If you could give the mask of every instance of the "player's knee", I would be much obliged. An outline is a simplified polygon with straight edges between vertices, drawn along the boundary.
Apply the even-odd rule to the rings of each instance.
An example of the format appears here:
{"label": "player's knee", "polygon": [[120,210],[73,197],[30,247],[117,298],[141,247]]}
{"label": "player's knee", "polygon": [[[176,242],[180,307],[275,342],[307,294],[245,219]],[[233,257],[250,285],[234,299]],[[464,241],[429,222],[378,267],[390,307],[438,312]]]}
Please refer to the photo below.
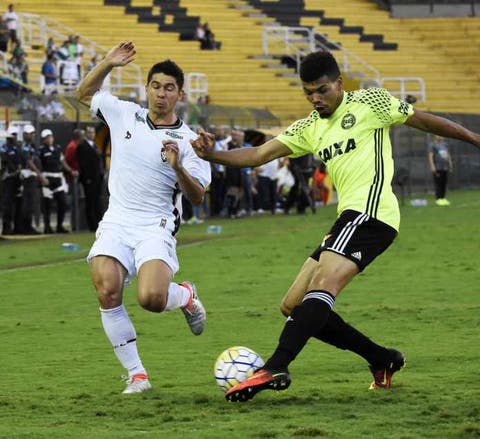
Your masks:
{"label": "player's knee", "polygon": [[143,290],[138,292],[138,302],[142,308],[152,312],[161,312],[165,309],[167,301],[167,295],[162,293],[161,291],[155,290]]}
{"label": "player's knee", "polygon": [[282,314],[286,317],[290,316],[291,313],[293,309],[293,306],[289,303],[287,301],[283,300],[280,305],[280,310]]}
{"label": "player's knee", "polygon": [[121,303],[121,291],[116,284],[105,279],[99,279],[94,282],[95,287],[100,305],[103,309],[109,309],[113,307],[119,306]]}

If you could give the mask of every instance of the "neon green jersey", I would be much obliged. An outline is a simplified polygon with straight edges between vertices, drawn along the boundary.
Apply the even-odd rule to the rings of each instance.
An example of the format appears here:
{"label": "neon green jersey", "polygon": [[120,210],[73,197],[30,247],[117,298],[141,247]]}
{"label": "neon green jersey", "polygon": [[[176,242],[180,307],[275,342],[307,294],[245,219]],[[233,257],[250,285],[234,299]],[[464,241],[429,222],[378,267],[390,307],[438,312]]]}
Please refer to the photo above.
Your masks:
{"label": "neon green jersey", "polygon": [[364,213],[385,223],[398,230],[400,221],[399,206],[391,186],[394,170],[391,145],[389,135],[389,126],[396,124],[403,124],[413,113],[413,106],[396,98],[383,88],[370,88],[345,93],[341,104],[330,117],[321,119],[316,109],[306,118],[295,122],[276,138],[293,152],[289,157],[297,157],[311,153],[326,164],[329,175],[337,191],[339,203],[338,210],[339,216],[346,208]]}

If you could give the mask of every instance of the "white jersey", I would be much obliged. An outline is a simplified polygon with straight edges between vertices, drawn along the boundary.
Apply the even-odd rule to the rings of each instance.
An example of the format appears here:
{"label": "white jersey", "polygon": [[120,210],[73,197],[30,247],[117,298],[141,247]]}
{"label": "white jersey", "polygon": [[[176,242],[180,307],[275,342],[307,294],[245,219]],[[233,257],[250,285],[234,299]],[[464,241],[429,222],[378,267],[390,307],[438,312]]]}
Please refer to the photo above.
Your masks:
{"label": "white jersey", "polygon": [[121,100],[105,91],[99,91],[92,97],[91,108],[92,113],[101,118],[110,127],[111,147],[111,157],[108,187],[110,193],[109,206],[103,218],[103,223],[111,223],[127,226],[135,226],[158,227],[175,234],[179,228],[181,213],[181,195],[175,172],[167,162],[162,143],[163,140],[176,141],[179,147],[181,164],[191,176],[198,180],[203,187],[207,187],[211,180],[210,165],[196,155],[189,141],[198,136],[185,124],[179,119],[175,125],[155,126],[147,116],[148,110],[134,103]]}

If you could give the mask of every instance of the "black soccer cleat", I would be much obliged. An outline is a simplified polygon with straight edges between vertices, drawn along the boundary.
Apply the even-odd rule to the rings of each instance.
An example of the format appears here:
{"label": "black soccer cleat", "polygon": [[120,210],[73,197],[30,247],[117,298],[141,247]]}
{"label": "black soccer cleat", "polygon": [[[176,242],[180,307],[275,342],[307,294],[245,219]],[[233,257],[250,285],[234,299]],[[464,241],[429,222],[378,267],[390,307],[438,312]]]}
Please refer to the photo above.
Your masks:
{"label": "black soccer cleat", "polygon": [[287,389],[291,382],[290,376],[287,370],[271,371],[264,369],[260,369],[252,375],[252,377],[238,384],[227,391],[225,397],[229,402],[245,402],[253,398],[260,391],[267,389],[279,391]]}
{"label": "black soccer cleat", "polygon": [[387,364],[382,367],[375,367],[371,365],[369,367],[374,379],[369,388],[371,390],[379,388],[383,388],[387,389],[391,387],[391,383],[393,374],[401,369],[405,366],[405,358],[404,354],[394,349],[389,349],[390,358],[387,363]]}

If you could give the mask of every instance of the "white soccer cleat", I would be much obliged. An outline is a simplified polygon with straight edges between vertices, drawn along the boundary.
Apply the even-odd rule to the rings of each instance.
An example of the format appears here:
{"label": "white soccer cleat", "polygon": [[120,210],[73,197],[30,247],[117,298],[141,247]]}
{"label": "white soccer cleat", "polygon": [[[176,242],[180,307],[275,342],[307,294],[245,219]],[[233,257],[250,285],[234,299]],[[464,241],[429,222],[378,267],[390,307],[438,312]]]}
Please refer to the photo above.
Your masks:
{"label": "white soccer cleat", "polygon": [[191,330],[194,335],[200,335],[203,331],[205,327],[206,323],[206,313],[205,309],[198,296],[196,288],[194,284],[190,282],[186,281],[179,284],[190,290],[191,296],[189,302],[185,306],[181,308],[189,325]]}
{"label": "white soccer cleat", "polygon": [[125,389],[122,393],[124,394],[141,393],[146,391],[152,388],[147,375],[143,374],[137,374],[127,379],[127,384]]}

